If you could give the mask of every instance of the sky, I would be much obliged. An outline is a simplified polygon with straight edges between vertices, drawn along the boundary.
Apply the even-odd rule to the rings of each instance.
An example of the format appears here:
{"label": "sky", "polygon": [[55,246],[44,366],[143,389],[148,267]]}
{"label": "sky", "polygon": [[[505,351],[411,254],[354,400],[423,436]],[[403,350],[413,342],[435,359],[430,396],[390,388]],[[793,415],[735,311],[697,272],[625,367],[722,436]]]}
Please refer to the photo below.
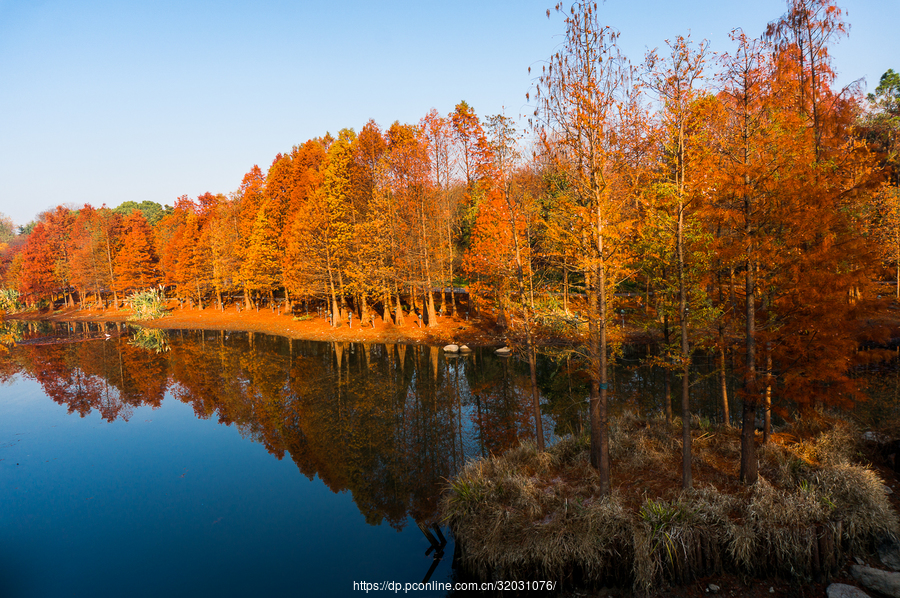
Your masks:
{"label": "sky", "polygon": [[[116,206],[125,201],[173,204],[178,196],[233,192],[255,163],[265,170],[278,152],[347,126],[358,131],[371,118],[384,128],[394,122],[417,123],[432,107],[447,115],[463,99],[482,117],[502,113],[514,118],[534,111],[524,96],[534,86],[534,74],[561,43],[564,26],[561,15],[545,16],[551,0],[361,1],[266,1],[0,0],[0,212],[22,225],[58,205]],[[600,6],[602,22],[620,30],[620,46],[631,61],[640,64],[646,52],[681,34],[709,40],[712,51],[730,52],[729,32],[738,26],[754,37],[786,11],[784,0],[690,0],[609,0]],[[864,77],[871,92],[886,69],[900,70],[900,0],[838,0],[851,29],[832,51],[840,87]]]}

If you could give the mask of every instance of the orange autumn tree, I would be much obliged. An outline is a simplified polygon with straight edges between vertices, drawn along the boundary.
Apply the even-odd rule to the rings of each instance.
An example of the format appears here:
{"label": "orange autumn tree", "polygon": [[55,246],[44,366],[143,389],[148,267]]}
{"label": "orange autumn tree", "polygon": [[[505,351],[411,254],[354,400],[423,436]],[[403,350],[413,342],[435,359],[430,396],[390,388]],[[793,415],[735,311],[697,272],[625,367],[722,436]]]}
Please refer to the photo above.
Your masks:
{"label": "orange autumn tree", "polygon": [[[293,160],[300,149],[295,147],[290,154],[277,154],[267,172],[263,194],[266,200],[266,209],[270,227],[275,236],[278,273],[275,277],[280,281],[285,277],[282,268],[285,255],[285,231],[291,215],[292,196],[296,181],[297,172],[293,165]],[[274,298],[274,292],[269,292],[270,298]]]}
{"label": "orange autumn tree", "polygon": [[18,280],[17,289],[24,297],[27,304],[33,305],[41,299],[47,297],[58,288],[60,282],[55,279],[53,271],[53,262],[45,223],[39,221],[33,228],[21,253],[21,268]]}
{"label": "orange autumn tree", "polygon": [[153,233],[142,214],[139,210],[135,210],[123,220],[122,227],[121,248],[116,255],[114,262],[115,280],[115,289],[120,292],[130,292],[144,290],[158,285],[162,280],[158,265],[158,260],[153,241]]}
{"label": "orange autumn tree", "polygon": [[268,294],[271,303],[273,299],[273,289],[281,283],[280,251],[276,233],[271,224],[268,212],[268,204],[264,203],[257,213],[256,220],[248,238],[243,246],[242,261],[239,276],[245,290],[256,295],[257,299],[255,303],[259,304],[259,295]]}
{"label": "orange autumn tree", "polygon": [[[154,228],[154,237],[155,245],[158,249],[159,267],[163,278],[162,282],[166,287],[174,290],[175,294],[179,299],[185,296],[185,285],[182,279],[185,269],[184,262],[189,261],[190,255],[190,239],[184,241],[187,215],[193,211],[194,207],[191,201],[186,195],[182,195],[176,200],[174,209],[163,217]],[[188,248],[188,253],[183,252],[186,244]]]}
{"label": "orange autumn tree", "polygon": [[[718,240],[720,254],[737,265],[743,286],[734,290],[743,303],[742,423],[741,480],[753,484],[757,479],[755,421],[760,408],[766,415],[766,435],[770,400],[792,401],[802,409],[818,402],[846,402],[858,392],[848,375],[848,359],[858,345],[857,324],[870,305],[864,298],[872,263],[864,242],[856,202],[868,179],[867,157],[849,133],[853,104],[831,93],[827,49],[819,47],[810,59],[808,40],[797,42],[783,36],[773,46],[769,40],[751,40],[739,33],[737,52],[726,58],[721,99],[727,114],[719,147],[723,159],[716,188],[716,206],[709,216],[725,230]],[[801,24],[795,11],[802,9],[803,2],[791,2],[785,19]],[[799,31],[786,24],[769,30],[794,33]],[[839,11],[822,11],[827,18],[839,18]],[[824,25],[824,29],[841,30],[842,24]]]}
{"label": "orange autumn tree", "polygon": [[[387,152],[387,144],[377,124],[370,119],[353,141],[348,169],[349,183],[347,195],[352,207],[350,214],[352,233],[350,252],[351,257],[346,263],[346,291],[354,296],[354,301],[362,322],[371,322],[374,315],[370,301],[384,298],[389,288],[386,278],[385,266],[389,242],[386,238],[387,228],[387,215],[381,208],[378,198],[384,187],[384,158]],[[384,315],[390,312],[389,296],[384,304]]]}
{"label": "orange autumn tree", "polygon": [[[555,170],[564,176],[576,213],[575,230],[566,237],[578,244],[578,264],[585,278],[587,301],[586,317],[588,330],[586,345],[590,391],[591,465],[598,470],[602,494],[610,493],[609,437],[608,432],[608,341],[613,290],[620,277],[628,219],[625,202],[614,184],[618,152],[615,146],[619,109],[631,88],[631,71],[617,47],[618,33],[609,27],[601,25],[596,2],[578,2],[565,17],[566,34],[559,51],[552,56],[538,79],[536,118],[542,145]],[[556,10],[565,15],[562,4]]]}
{"label": "orange autumn tree", "polygon": [[283,280],[286,296],[291,297],[293,292],[308,296],[307,289],[296,279],[295,268],[302,265],[305,256],[302,250],[293,240],[293,226],[298,214],[307,208],[307,204],[321,183],[322,164],[326,159],[326,149],[332,140],[328,137],[309,140],[303,144],[294,148],[291,161],[293,185],[290,192],[289,206],[282,231],[283,263],[282,264]]}
{"label": "orange autumn tree", "polygon": [[207,224],[204,228],[202,235],[204,246],[208,247],[210,254],[210,277],[209,281],[216,295],[218,305],[220,309],[224,309],[223,293],[230,292],[238,287],[240,263],[238,256],[239,226],[239,203],[229,199],[220,194],[215,196],[215,202],[210,204],[207,210]]}
{"label": "orange autumn tree", "polygon": [[70,237],[72,224],[75,218],[75,213],[67,207],[59,206],[49,213],[46,219],[48,237],[47,242],[50,246],[50,250],[53,257],[53,273],[60,286],[59,293],[64,297],[66,305],[75,305],[71,293],[72,289],[71,284]]}
{"label": "orange autumn tree", "polygon": [[74,216],[71,211],[59,205],[55,210],[44,213],[30,234],[22,251],[22,261],[17,290],[26,296],[26,301],[31,304],[43,299],[52,300],[55,295],[62,295],[69,302],[70,288],[69,235]]}
{"label": "orange autumn tree", "polygon": [[789,136],[780,136],[782,107],[779,103],[778,88],[772,84],[775,78],[774,51],[764,40],[753,40],[740,31],[732,34],[738,45],[734,53],[723,56],[724,68],[720,77],[723,89],[719,96],[726,114],[717,146],[722,156],[715,206],[710,212],[710,219],[727,232],[717,237],[717,250],[726,260],[739,264],[743,281],[743,304],[742,317],[744,321],[742,389],[742,429],[741,478],[748,483],[756,482],[755,421],[761,401],[758,390],[757,361],[757,314],[759,294],[758,276],[760,264],[777,251],[770,244],[772,237],[765,232],[775,226],[777,172],[790,172],[790,155],[780,150],[779,142],[789,141]]}
{"label": "orange autumn tree", "polygon": [[175,282],[177,295],[195,299],[203,310],[204,299],[213,284],[214,270],[212,240],[209,231],[213,219],[216,215],[216,207],[223,198],[207,192],[199,196],[196,202],[192,202],[185,197],[179,199],[172,214],[178,218],[178,226],[170,241],[168,253],[174,256],[174,271],[171,281]]}
{"label": "orange autumn tree", "polygon": [[[669,45],[669,55],[661,59],[655,51],[648,54],[649,84],[663,104],[659,116],[663,145],[659,167],[663,177],[656,183],[659,193],[669,205],[669,219],[674,229],[668,237],[674,237],[674,248],[669,248],[677,278],[674,290],[677,295],[682,386],[682,483],[685,490],[692,488],[690,413],[690,370],[692,355],[690,326],[704,326],[702,319],[707,304],[703,283],[700,279],[708,267],[706,251],[708,246],[696,215],[712,188],[705,174],[713,168],[707,124],[715,105],[702,89],[703,75],[709,46],[705,41],[695,47],[688,38],[678,36]],[[692,322],[688,317],[689,306]]]}
{"label": "orange autumn tree", "polygon": [[352,146],[355,136],[351,129],[343,129],[328,147],[326,159],[321,163],[319,175],[321,182],[298,209],[291,224],[287,248],[287,262],[290,266],[285,272],[285,286],[292,293],[309,296],[326,298],[336,323],[343,320],[346,305],[344,294],[344,272],[352,230],[352,205],[347,196],[350,187],[349,170]]}
{"label": "orange autumn tree", "polygon": [[485,194],[478,208],[468,250],[464,256],[463,269],[469,277],[476,280],[470,287],[470,292],[479,296],[492,295],[497,302],[497,324],[502,327],[507,326],[510,298],[517,281],[518,266],[522,264],[522,253],[530,251],[525,242],[526,217],[511,194],[512,179],[521,158],[517,145],[517,133],[511,119],[501,115],[488,118],[489,144],[492,163],[488,176],[483,177],[481,184]]}
{"label": "orange autumn tree", "polygon": [[435,257],[440,261],[436,265],[439,271],[435,278],[440,280],[441,291],[440,296],[440,312],[456,315],[456,303],[453,291],[454,265],[456,244],[459,239],[459,211],[462,195],[453,175],[457,162],[454,150],[454,138],[452,118],[440,116],[433,108],[420,122],[427,144],[431,167],[433,201],[439,210],[440,226],[434,228],[432,235],[440,235],[441,250]]}
{"label": "orange autumn tree", "polygon": [[104,249],[97,229],[98,211],[86,203],[79,211],[72,225],[69,241],[70,247],[72,282],[78,290],[81,302],[83,307],[89,292],[93,293],[99,303],[102,290],[110,286],[110,282],[104,259]]}
{"label": "orange autumn tree", "polygon": [[408,286],[413,304],[419,294],[423,299],[422,319],[429,326],[435,326],[437,322],[433,291],[434,281],[439,271],[439,240],[434,239],[433,231],[440,218],[440,211],[430,199],[430,163],[426,139],[420,127],[396,122],[388,129],[387,184],[395,209],[394,225],[398,227],[405,244],[399,257],[401,268],[396,271],[402,273],[402,283]]}
{"label": "orange autumn tree", "polygon": [[[245,175],[235,197],[240,207],[239,224],[238,255],[242,264],[246,261],[246,255],[252,234],[256,226],[259,213],[265,201],[264,193],[265,179],[261,170],[258,165],[254,165],[252,169]],[[247,309],[252,308],[251,292],[249,288],[244,287],[244,299]],[[239,277],[242,284],[247,280],[242,273]],[[242,265],[241,270],[245,269]]]}
{"label": "orange autumn tree", "polygon": [[94,256],[102,265],[103,275],[102,279],[107,289],[112,290],[113,298],[113,308],[118,305],[117,276],[115,269],[115,259],[122,245],[123,222],[122,216],[104,205],[94,213],[93,226]]}

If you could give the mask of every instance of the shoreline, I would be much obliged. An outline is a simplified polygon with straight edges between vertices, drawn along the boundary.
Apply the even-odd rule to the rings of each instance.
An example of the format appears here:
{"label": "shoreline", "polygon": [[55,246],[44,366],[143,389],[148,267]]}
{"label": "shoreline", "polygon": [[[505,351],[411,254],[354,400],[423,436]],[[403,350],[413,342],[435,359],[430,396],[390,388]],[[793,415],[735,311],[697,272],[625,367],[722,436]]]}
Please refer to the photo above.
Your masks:
{"label": "shoreline", "polygon": [[185,307],[172,309],[162,318],[140,321],[129,321],[132,311],[126,308],[102,310],[70,308],[54,310],[23,312],[7,314],[9,320],[60,322],[64,321],[130,323],[148,328],[165,329],[194,329],[265,333],[300,340],[400,344],[422,344],[433,345],[464,344],[474,347],[500,347],[505,345],[507,337],[490,322],[479,318],[469,320],[452,316],[439,317],[436,327],[421,326],[408,316],[402,327],[376,319],[374,328],[368,324],[361,326],[354,320],[352,327],[345,322],[334,328],[324,319],[311,314],[309,319],[296,320],[290,315],[275,313],[269,309],[237,311],[234,307],[221,311],[214,307],[203,309]]}

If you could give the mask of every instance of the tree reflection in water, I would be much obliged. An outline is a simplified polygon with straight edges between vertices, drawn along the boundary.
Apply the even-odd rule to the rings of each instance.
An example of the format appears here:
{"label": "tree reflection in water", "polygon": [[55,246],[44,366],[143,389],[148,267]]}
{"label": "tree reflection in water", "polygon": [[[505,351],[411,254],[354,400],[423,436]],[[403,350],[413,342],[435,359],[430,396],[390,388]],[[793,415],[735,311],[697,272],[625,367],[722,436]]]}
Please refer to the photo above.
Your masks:
{"label": "tree reflection in water", "polygon": [[169,331],[167,339],[110,325],[61,324],[52,335],[21,341],[11,350],[0,375],[7,377],[18,372],[37,380],[52,399],[82,417],[96,410],[106,421],[128,420],[136,406],[158,407],[167,394],[191,406],[198,418],[216,417],[221,424],[234,425],[244,437],[260,443],[279,460],[287,454],[308,479],[317,476],[334,492],[349,490],[368,524],[385,522],[400,530],[409,517],[427,525],[436,520],[438,499],[442,486],[468,459],[503,450],[534,435],[528,371],[515,361],[495,358],[489,351],[477,351],[467,357],[445,357],[439,347],[301,341],[253,333],[209,331]]}

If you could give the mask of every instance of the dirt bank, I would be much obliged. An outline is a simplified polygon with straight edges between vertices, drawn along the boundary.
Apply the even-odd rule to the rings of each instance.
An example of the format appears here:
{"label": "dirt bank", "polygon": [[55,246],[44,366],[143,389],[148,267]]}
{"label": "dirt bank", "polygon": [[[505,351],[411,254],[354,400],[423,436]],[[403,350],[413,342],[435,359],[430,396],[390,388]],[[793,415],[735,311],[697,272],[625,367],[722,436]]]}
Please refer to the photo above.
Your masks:
{"label": "dirt bank", "polygon": [[[296,317],[266,309],[255,311],[231,307],[223,311],[216,308],[196,309],[175,307],[165,317],[150,321],[136,322],[142,326],[163,329],[197,329],[259,332],[299,339],[325,341],[350,341],[374,343],[391,343],[443,345],[453,343],[475,346],[503,346],[506,340],[502,332],[495,329],[493,322],[449,316],[439,317],[436,327],[419,326],[417,318],[407,317],[403,326],[382,322],[381,318],[375,318],[374,326],[367,322],[363,327],[355,317],[351,327],[346,321],[336,328],[312,312],[308,319],[304,313]],[[53,321],[124,322],[132,315],[129,309],[87,310],[66,307],[66,309],[26,312],[10,315],[11,319]]]}

